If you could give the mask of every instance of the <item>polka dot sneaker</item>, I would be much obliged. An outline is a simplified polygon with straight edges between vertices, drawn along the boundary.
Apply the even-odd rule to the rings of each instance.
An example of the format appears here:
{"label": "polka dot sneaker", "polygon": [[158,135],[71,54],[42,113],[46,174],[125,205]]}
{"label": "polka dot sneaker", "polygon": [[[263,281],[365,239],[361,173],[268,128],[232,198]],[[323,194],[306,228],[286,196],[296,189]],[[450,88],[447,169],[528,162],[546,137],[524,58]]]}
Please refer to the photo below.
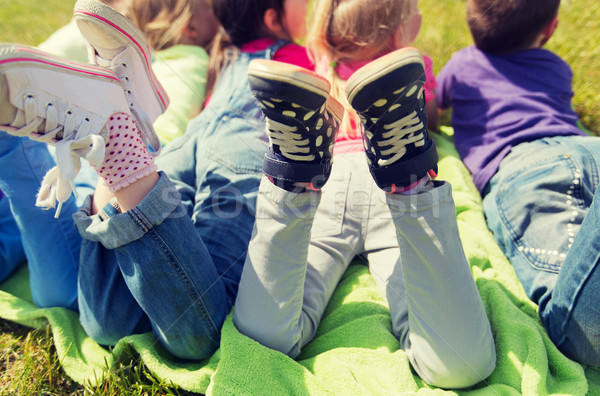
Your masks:
{"label": "polka dot sneaker", "polygon": [[38,206],[49,208],[59,205],[56,215],[60,214],[60,207],[74,191],[73,180],[80,168],[80,158],[85,158],[93,165],[101,165],[104,159],[106,141],[109,136],[106,124],[114,113],[129,113],[129,107],[126,101],[117,75],[109,69],[59,58],[28,46],[0,44],[0,129],[10,134],[56,145],[57,166],[44,177],[38,198]]}
{"label": "polka dot sneaker", "polygon": [[404,48],[388,54],[371,62],[355,72],[347,81],[346,94],[349,102],[359,115],[363,125],[363,140],[371,174],[378,186],[386,191],[392,191],[410,186],[428,175],[436,176],[438,156],[434,143],[430,138],[426,126],[426,115],[423,88],[425,81],[424,63],[420,54],[415,48]]}
{"label": "polka dot sneaker", "polygon": [[329,96],[330,85],[328,81],[309,70],[285,63],[262,59],[252,61],[249,66],[248,73],[251,90],[265,117],[270,146],[270,150],[265,156],[263,171],[277,186],[290,190],[300,183],[311,189],[320,189],[326,183],[331,171],[332,153],[336,135],[343,116],[344,109],[339,103]]}

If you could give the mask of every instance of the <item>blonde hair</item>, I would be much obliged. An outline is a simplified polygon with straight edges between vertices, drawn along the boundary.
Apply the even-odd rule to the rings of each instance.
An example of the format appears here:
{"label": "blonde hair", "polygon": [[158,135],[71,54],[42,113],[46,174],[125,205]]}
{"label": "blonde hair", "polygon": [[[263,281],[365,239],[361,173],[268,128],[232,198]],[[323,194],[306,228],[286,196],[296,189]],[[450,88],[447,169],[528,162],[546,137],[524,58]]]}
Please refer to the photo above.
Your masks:
{"label": "blonde hair", "polygon": [[130,0],[127,12],[127,16],[139,27],[154,50],[160,50],[168,48],[178,43],[182,35],[182,31],[190,22],[194,14],[199,8],[199,6],[210,0]]}
{"label": "blonde hair", "polygon": [[318,66],[325,61],[329,66],[324,75],[331,83],[331,95],[342,103],[347,110],[340,132],[341,135],[350,131],[349,124],[350,118],[358,119],[356,114],[351,108],[344,93],[345,81],[338,76],[334,67],[340,62],[357,61],[368,61],[394,50],[393,37],[398,27],[404,23],[413,11],[412,0],[318,0],[312,15],[312,21],[306,41],[306,46],[313,59]]}

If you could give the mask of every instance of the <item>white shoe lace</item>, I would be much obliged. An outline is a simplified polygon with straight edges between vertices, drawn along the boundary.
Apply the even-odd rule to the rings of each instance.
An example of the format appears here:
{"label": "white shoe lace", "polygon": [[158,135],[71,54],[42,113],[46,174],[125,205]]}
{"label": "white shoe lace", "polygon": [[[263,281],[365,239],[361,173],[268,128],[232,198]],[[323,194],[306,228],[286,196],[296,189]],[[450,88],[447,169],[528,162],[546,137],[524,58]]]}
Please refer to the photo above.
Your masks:
{"label": "white shoe lace", "polygon": [[302,161],[313,161],[315,158],[314,154],[310,154],[309,143],[309,139],[303,139],[302,135],[296,132],[298,128],[294,126],[287,125],[268,118],[266,120],[267,129],[272,133],[269,134],[270,144],[278,146],[282,154],[287,158],[291,160]]}
{"label": "white shoe lace", "polygon": [[[144,144],[152,148],[151,154],[157,156],[160,152],[162,147],[157,134],[153,126],[153,122],[144,110],[138,106],[135,102],[130,104],[130,109],[134,117],[140,123],[139,128]],[[96,60],[99,65],[112,68],[121,81],[121,85],[128,95],[133,93],[127,86],[132,83],[131,78],[133,78],[125,74],[128,68],[126,63],[118,63],[113,66],[111,61],[104,59],[97,55]]]}
{"label": "white shoe lace", "polygon": [[[381,148],[390,146],[389,148],[380,150],[380,153],[385,156],[392,155],[392,157],[385,159],[383,158],[379,159],[377,164],[380,166],[386,166],[395,162],[406,154],[406,145],[414,143],[417,146],[423,146],[425,142],[423,134],[424,127],[423,123],[419,118],[416,111],[405,116],[390,124],[384,125],[384,128],[390,131],[381,133],[382,139],[376,144]],[[371,140],[373,134],[367,131],[367,137]]]}
{"label": "white shoe lace", "polygon": [[[97,167],[101,164],[104,158],[105,140],[91,130],[90,121],[86,116],[77,128],[77,118],[69,110],[65,115],[65,121],[63,126],[58,123],[58,116],[56,107],[50,103],[46,105],[46,117],[38,117],[36,101],[34,95],[25,95],[23,110],[18,110],[12,126],[24,125],[11,134],[46,143],[53,141],[57,136],[59,132],[64,131],[56,145],[57,166],[53,167],[44,177],[36,202],[37,207],[52,208],[59,202],[55,215],[56,219],[60,214],[62,204],[67,201],[72,193],[77,195],[73,181],[81,166],[80,157],[84,158]],[[45,125],[43,133],[37,130],[45,119]]]}

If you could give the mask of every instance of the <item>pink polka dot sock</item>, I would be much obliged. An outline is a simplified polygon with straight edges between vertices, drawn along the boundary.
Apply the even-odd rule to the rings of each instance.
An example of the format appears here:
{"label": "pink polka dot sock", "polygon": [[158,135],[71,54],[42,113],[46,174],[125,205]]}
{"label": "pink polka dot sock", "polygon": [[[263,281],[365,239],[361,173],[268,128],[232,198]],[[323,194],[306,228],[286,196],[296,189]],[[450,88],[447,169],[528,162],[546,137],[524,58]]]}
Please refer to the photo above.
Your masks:
{"label": "pink polka dot sock", "polygon": [[129,185],[139,179],[152,173],[156,168],[154,161],[154,157],[150,154],[142,141],[140,133],[134,121],[129,115],[122,113],[118,113],[111,116],[106,125],[109,136],[105,148],[105,155],[104,160],[100,167],[93,167],[104,181],[105,185],[113,192]]}

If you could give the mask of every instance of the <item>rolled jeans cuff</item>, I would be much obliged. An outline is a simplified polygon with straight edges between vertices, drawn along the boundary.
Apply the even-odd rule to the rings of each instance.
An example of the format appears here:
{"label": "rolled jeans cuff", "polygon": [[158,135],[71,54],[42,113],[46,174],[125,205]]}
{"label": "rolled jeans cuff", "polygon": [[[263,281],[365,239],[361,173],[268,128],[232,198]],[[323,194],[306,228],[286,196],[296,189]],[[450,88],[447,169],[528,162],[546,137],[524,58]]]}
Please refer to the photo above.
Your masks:
{"label": "rolled jeans cuff", "polygon": [[83,238],[94,242],[98,242],[108,249],[115,249],[141,238],[151,229],[160,224],[166,219],[176,213],[179,216],[185,215],[185,211],[181,203],[181,197],[176,188],[164,172],[159,172],[159,179],[156,185],[138,205],[125,213],[121,213],[110,203],[105,206],[99,214],[91,215],[92,195],[88,196],[80,210],[73,215],[76,227]]}

